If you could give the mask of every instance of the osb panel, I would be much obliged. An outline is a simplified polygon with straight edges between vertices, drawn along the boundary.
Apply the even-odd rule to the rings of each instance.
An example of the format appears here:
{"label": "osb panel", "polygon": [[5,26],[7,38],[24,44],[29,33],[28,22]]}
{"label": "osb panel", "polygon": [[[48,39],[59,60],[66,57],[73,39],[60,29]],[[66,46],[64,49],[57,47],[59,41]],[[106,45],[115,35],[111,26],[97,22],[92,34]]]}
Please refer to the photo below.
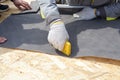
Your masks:
{"label": "osb panel", "polygon": [[[0,4],[4,4],[9,5],[9,9],[10,8],[8,11],[0,13],[1,17],[0,18],[0,23],[3,21],[9,16],[13,13],[17,13],[22,12],[16,7],[15,6],[10,0],[8,0],[3,3]],[[32,1],[36,1],[34,0],[23,0],[25,1],[29,3],[29,5]]]}
{"label": "osb panel", "polygon": [[79,59],[74,58],[70,58],[59,56],[51,55],[43,53],[29,51],[21,50],[14,49],[0,48],[0,80],[119,80],[120,78],[120,61],[107,59],[101,58],[90,57],[84,58],[77,58]]}

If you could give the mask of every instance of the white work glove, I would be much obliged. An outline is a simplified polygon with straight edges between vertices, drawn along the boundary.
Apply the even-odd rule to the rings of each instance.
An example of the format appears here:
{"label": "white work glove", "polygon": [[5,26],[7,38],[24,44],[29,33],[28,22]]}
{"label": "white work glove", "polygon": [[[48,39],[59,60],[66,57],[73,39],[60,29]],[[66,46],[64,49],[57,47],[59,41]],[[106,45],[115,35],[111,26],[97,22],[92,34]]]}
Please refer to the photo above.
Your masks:
{"label": "white work glove", "polygon": [[77,18],[79,20],[90,20],[96,18],[95,11],[96,10],[90,7],[85,7],[83,10],[74,14],[73,13],[73,17]]}
{"label": "white work glove", "polygon": [[69,36],[64,24],[62,21],[58,21],[50,25],[50,30],[48,36],[48,41],[51,45],[52,43],[52,46],[60,51],[62,51],[64,47],[65,42],[69,39]]}

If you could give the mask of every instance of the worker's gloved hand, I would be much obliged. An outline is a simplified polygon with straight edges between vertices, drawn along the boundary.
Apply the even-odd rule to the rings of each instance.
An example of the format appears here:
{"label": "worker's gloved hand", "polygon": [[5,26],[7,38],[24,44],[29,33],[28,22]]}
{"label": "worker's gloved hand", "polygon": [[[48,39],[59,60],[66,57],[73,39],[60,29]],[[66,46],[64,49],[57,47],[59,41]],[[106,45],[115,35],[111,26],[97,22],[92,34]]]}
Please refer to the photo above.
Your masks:
{"label": "worker's gloved hand", "polygon": [[53,22],[50,26],[50,30],[48,35],[48,39],[49,43],[53,45],[53,47],[59,50],[60,51],[62,51],[65,43],[69,38],[69,36],[64,24],[62,21],[56,21],[58,22]]}
{"label": "worker's gloved hand", "polygon": [[83,10],[74,14],[73,13],[73,17],[77,18],[79,20],[90,20],[96,18],[95,11],[96,10],[90,7],[85,7]]}

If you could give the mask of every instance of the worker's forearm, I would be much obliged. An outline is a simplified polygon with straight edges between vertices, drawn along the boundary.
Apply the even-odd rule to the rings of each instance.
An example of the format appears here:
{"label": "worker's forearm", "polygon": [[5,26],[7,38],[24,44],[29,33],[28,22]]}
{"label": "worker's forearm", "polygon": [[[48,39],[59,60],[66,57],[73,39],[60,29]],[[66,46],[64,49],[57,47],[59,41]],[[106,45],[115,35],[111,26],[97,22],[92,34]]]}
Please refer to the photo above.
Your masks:
{"label": "worker's forearm", "polygon": [[60,19],[60,15],[58,11],[58,6],[57,8],[56,1],[54,0],[38,0],[40,5],[40,8],[42,12],[46,19],[46,23],[49,24],[53,21],[57,19]]}

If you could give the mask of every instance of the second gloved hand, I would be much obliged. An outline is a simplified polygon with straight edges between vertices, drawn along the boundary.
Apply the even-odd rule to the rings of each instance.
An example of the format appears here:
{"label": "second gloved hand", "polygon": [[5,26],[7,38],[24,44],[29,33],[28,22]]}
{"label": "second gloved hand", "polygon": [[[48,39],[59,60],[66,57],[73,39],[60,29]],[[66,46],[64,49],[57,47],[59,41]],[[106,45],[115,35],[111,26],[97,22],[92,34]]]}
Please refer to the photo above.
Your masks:
{"label": "second gloved hand", "polygon": [[96,10],[90,7],[86,7],[84,8],[83,9],[83,10],[74,14],[73,13],[73,17],[77,18],[79,20],[90,20],[96,18],[95,11]]}
{"label": "second gloved hand", "polygon": [[62,21],[58,21],[53,23],[50,25],[50,30],[48,35],[48,39],[49,43],[53,45],[53,47],[59,50],[60,51],[62,51],[65,43],[69,38],[69,36],[64,24]]}

